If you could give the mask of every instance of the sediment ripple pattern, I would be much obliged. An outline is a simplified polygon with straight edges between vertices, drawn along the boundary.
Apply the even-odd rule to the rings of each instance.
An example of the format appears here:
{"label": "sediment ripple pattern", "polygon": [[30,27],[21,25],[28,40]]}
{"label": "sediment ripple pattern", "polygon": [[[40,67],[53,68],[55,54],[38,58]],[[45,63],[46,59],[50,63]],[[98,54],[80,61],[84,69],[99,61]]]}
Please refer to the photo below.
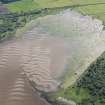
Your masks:
{"label": "sediment ripple pattern", "polygon": [[[44,91],[45,92],[53,91],[57,90],[60,83],[57,80],[55,74],[57,74],[58,75],[61,71],[61,69],[57,67],[64,67],[62,66],[58,66],[61,65],[64,63],[62,57],[63,57],[63,53],[58,53],[63,51],[59,50],[63,47],[61,47],[62,44],[55,41],[56,43],[52,44],[53,40],[47,33],[43,32],[40,33],[40,28],[36,28],[35,26],[35,28],[25,31],[22,35],[22,37],[16,38],[14,38],[11,40],[6,41],[0,44],[0,105],[2,104],[3,105],[49,105],[49,103],[44,100],[44,99],[40,97],[40,95],[36,90]],[[30,81],[35,84],[36,89],[33,89],[29,81]],[[60,44],[60,49],[59,47]],[[58,59],[61,58],[60,60]],[[55,59],[56,57],[56,61]]]}
{"label": "sediment ripple pattern", "polygon": [[[9,41],[1,43],[0,46],[0,105],[48,105],[48,104],[45,100],[40,97],[36,91],[34,91],[30,84],[28,79],[25,74],[22,66],[20,61],[21,61],[23,54],[24,48],[23,50],[24,41],[22,39],[16,40],[14,39]],[[27,40],[28,40],[27,38],[26,42],[27,44]],[[27,46],[26,49],[27,51]],[[31,44],[30,45],[31,47]]]}
{"label": "sediment ripple pattern", "polygon": [[[47,36],[40,36],[36,37],[36,42],[34,39],[33,43],[32,41],[30,46],[30,43],[25,44],[27,43],[24,44],[28,46],[25,46],[29,48],[28,49],[24,49],[22,57],[22,62],[21,60],[23,68],[28,78],[36,84],[36,88],[39,90],[46,91],[46,92],[51,91],[55,91],[57,88],[59,84],[57,81],[52,78],[51,73],[51,66],[50,68],[51,62],[51,52],[50,48],[44,46],[44,42],[47,38]],[[29,34],[30,32],[31,35],[34,34],[34,31],[33,34],[31,30],[31,32],[28,31],[28,32],[24,34]]]}

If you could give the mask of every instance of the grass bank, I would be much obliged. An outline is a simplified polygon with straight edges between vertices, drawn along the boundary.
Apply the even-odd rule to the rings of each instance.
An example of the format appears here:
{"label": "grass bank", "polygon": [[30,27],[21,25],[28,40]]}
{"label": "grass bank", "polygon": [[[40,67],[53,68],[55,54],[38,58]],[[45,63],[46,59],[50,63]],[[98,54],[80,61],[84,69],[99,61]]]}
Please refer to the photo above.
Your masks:
{"label": "grass bank", "polygon": [[78,105],[105,105],[105,52],[98,58],[97,59],[97,60],[92,63],[82,75],[73,86],[69,86],[69,87],[65,89],[61,89],[54,93],[48,93],[48,97],[50,97],[49,99],[52,101],[58,101],[56,100],[60,97],[63,97],[69,100],[72,100],[76,102],[77,104]]}

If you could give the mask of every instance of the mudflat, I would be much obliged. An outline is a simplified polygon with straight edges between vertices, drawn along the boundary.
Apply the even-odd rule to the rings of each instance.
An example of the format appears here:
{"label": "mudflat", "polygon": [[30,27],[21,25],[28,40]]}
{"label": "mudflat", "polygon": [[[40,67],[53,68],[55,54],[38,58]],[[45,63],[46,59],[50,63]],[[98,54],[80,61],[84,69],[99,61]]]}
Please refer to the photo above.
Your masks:
{"label": "mudflat", "polygon": [[[61,40],[57,42],[55,39],[50,38],[46,35],[37,33],[37,29],[33,29],[33,31],[28,31],[24,33],[23,37],[18,38],[7,41],[0,44],[0,104],[5,105],[49,105],[45,100],[41,98],[35,90],[34,91],[29,82],[29,80],[34,82],[36,84],[36,88],[40,90],[47,91],[52,91],[56,90],[59,84],[57,80],[56,82],[56,79],[61,72],[60,70],[64,67],[64,53],[63,49],[64,47]],[[52,42],[54,42],[55,41],[54,45]],[[58,72],[57,70],[58,68]]]}

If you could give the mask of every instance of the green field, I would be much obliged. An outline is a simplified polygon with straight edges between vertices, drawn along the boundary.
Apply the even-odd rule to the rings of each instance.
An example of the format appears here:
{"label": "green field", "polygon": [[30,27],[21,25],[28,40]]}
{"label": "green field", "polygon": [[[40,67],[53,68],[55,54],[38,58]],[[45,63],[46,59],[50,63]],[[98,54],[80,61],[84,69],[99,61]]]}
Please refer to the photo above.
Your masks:
{"label": "green field", "polygon": [[6,4],[4,4],[9,10],[13,12],[28,11],[36,9],[45,8],[52,8],[59,7],[70,6],[74,6],[74,9],[82,13],[83,14],[87,15],[88,14],[93,16],[93,17],[101,19],[105,24],[105,0],[22,0],[20,1],[13,2]]}
{"label": "green field", "polygon": [[49,97],[51,101],[55,101],[58,97],[63,97],[67,99],[68,100],[72,100],[76,102],[77,103],[81,103],[82,100],[89,99],[90,97],[90,96],[87,90],[86,90],[82,88],[79,90],[77,89],[79,88],[73,87],[75,88],[69,87],[68,89],[64,90],[62,89],[55,93],[52,93],[48,94],[48,98]]}
{"label": "green field", "polygon": [[74,3],[72,1],[68,0],[22,0],[20,1],[14,2],[6,4],[5,5],[9,10],[14,11],[24,11],[31,10],[39,8],[47,8],[45,7],[50,8],[59,7],[57,6],[62,7],[68,5],[73,5]]}
{"label": "green field", "polygon": [[[7,7],[8,8],[13,11],[25,11],[38,8],[50,8],[61,7],[66,6],[79,5],[90,4],[88,5],[93,4],[94,4],[94,8],[97,12],[97,9],[99,12],[100,10],[100,9],[99,7],[99,11],[96,5],[95,7],[95,3],[97,5],[99,5],[99,3],[105,3],[105,1],[103,0],[22,0],[20,1],[13,2],[11,3],[5,4]],[[101,10],[105,11],[103,10],[105,10],[102,6]]]}

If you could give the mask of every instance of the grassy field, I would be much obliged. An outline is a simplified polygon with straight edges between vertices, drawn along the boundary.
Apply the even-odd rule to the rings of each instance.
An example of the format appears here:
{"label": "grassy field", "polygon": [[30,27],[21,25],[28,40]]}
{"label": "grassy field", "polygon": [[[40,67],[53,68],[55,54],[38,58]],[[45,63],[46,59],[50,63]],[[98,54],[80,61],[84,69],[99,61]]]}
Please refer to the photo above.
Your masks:
{"label": "grassy field", "polygon": [[75,9],[82,13],[82,14],[87,15],[87,14],[99,19],[103,21],[105,25],[105,4],[100,4],[98,5],[91,5],[80,7],[76,7]]}
{"label": "grassy field", "polygon": [[[4,5],[8,7],[6,8],[8,8],[13,11],[25,11],[38,8],[53,8],[57,7],[70,6],[75,5],[79,5],[83,4],[81,5],[88,4],[94,4],[98,5],[100,3],[105,3],[105,0],[19,0],[21,1],[12,2]],[[94,8],[97,12],[98,8],[97,7]],[[105,10],[103,7],[101,8],[104,10]]]}
{"label": "grassy field", "polygon": [[64,90],[62,89],[56,92],[57,93],[52,93],[48,94],[48,97],[52,98],[49,100],[53,101],[57,99],[59,97],[63,97],[67,99],[68,100],[72,100],[76,102],[77,103],[79,103],[83,100],[90,98],[90,96],[87,90],[81,88],[78,92],[78,88],[74,87],[76,88],[69,87],[68,89]]}
{"label": "grassy field", "polygon": [[47,8],[45,7],[50,8],[52,7],[52,8],[60,6],[60,7],[68,5],[73,5],[73,2],[72,2],[68,0],[23,0],[15,2],[14,2],[7,4],[4,5],[10,10],[13,11],[24,11],[36,9],[41,8]]}
{"label": "grassy field", "polygon": [[74,9],[80,12],[85,15],[89,14],[90,15],[91,15],[96,18],[101,19],[105,24],[105,0],[21,0],[19,1],[13,2],[6,4],[4,4],[9,10],[14,12],[27,11],[36,9],[45,8],[52,8],[59,7],[70,6],[74,6]]}

